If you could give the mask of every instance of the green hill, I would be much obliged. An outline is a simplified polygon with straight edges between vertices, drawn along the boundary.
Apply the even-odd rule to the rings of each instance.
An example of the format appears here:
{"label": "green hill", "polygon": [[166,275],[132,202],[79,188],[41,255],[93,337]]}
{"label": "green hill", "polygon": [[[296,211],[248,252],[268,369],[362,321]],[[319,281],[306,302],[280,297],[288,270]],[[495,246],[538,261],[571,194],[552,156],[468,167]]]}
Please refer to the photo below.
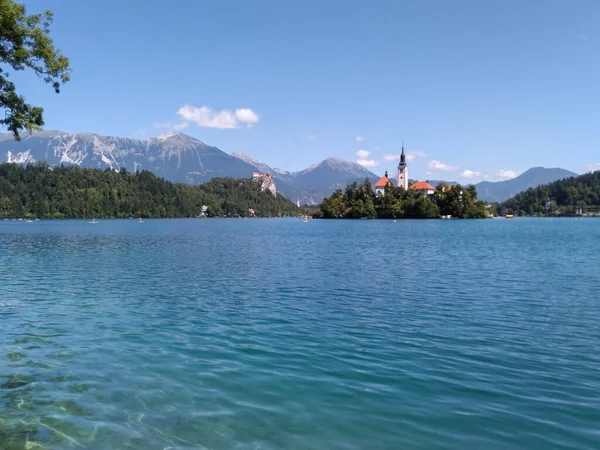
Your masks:
{"label": "green hill", "polygon": [[516,177],[508,180],[495,182],[483,181],[476,184],[478,194],[480,199],[487,202],[502,202],[527,189],[570,177],[577,176],[578,174],[559,168],[551,168],[535,167],[528,170]]}
{"label": "green hill", "polygon": [[568,178],[525,190],[512,198],[497,205],[498,214],[511,213],[522,215],[543,216],[547,215],[560,216],[568,216],[575,215],[580,209],[582,214],[600,214],[600,171],[579,176]]}
{"label": "green hill", "polygon": [[299,209],[280,194],[274,196],[269,192],[261,192],[260,185],[249,179],[215,178],[204,184],[196,186],[168,182],[147,171],[132,174],[124,170],[118,172],[98,169],[85,169],[75,166],[50,168],[46,163],[37,163],[30,165],[0,164],[0,218],[21,218],[25,217],[48,218],[83,218],[87,217],[110,218],[143,217],[195,217],[201,215],[203,205],[208,207],[207,216],[248,216],[251,208],[258,217],[299,215]]}

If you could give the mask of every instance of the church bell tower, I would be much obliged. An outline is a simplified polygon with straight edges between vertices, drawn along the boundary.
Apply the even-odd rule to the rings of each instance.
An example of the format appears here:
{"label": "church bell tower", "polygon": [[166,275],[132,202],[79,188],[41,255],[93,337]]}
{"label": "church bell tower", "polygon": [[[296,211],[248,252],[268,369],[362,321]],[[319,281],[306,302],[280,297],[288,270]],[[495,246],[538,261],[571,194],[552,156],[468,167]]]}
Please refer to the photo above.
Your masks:
{"label": "church bell tower", "polygon": [[402,144],[402,150],[400,158],[400,162],[398,166],[397,185],[399,187],[403,187],[406,191],[408,188],[408,169],[406,161],[406,158],[404,150],[404,144]]}

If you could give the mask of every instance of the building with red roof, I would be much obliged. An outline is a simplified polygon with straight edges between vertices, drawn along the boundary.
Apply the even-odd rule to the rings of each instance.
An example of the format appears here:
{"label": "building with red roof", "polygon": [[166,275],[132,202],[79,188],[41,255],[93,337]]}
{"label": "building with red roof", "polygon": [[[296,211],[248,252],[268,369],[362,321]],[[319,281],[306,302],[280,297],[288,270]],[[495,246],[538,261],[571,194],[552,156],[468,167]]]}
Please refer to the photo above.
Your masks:
{"label": "building with red roof", "polygon": [[384,176],[380,178],[380,179],[375,185],[375,191],[376,195],[384,195],[385,193],[385,187],[388,186],[392,186],[391,182],[388,178],[388,172],[386,171]]}
{"label": "building with red roof", "polygon": [[409,189],[413,190],[422,191],[426,196],[430,196],[434,194],[435,190],[435,188],[430,184],[426,181],[418,181],[411,185]]}

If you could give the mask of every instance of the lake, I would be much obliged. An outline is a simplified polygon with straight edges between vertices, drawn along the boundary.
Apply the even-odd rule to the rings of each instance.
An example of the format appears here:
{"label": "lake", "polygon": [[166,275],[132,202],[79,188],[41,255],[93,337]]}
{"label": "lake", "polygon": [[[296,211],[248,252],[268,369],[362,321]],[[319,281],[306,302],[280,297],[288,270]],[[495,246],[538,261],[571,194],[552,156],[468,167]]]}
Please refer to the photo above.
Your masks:
{"label": "lake", "polygon": [[185,220],[135,220],[0,222],[0,449],[42,448],[59,449],[506,449],[598,449],[600,443],[600,219],[536,219],[461,221],[303,221],[296,219],[193,219]]}

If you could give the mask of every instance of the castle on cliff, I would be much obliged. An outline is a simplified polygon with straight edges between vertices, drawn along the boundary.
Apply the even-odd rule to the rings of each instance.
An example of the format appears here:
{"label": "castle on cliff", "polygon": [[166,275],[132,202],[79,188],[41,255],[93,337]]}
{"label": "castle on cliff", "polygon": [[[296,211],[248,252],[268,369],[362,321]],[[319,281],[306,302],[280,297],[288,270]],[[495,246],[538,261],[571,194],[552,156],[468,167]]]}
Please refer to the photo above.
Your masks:
{"label": "castle on cliff", "polygon": [[274,196],[276,196],[276,185],[274,180],[270,174],[262,174],[258,172],[253,172],[252,177],[253,180],[261,184],[261,192],[268,190]]}

